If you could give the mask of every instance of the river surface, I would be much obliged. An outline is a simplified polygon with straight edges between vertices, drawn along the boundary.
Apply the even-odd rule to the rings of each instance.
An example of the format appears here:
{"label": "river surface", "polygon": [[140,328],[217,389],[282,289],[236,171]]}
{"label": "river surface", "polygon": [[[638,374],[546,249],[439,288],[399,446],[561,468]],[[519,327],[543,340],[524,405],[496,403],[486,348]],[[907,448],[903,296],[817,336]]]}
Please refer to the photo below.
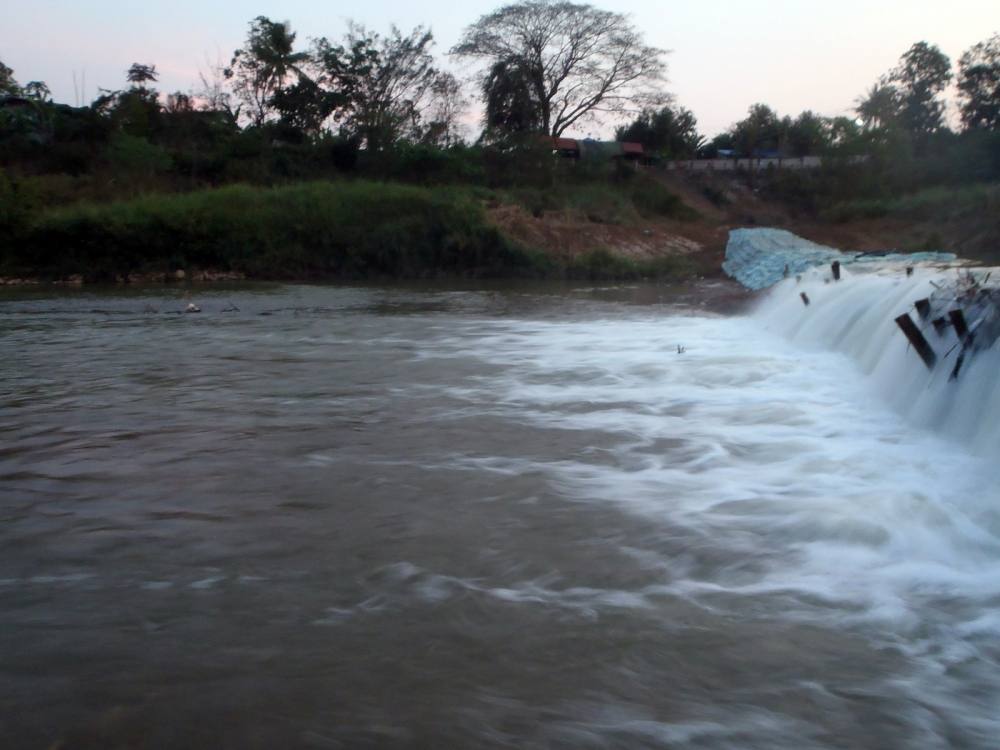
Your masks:
{"label": "river surface", "polygon": [[[996,748],[1000,742],[1000,470],[962,445],[907,422],[881,398],[855,362],[842,354],[804,349],[729,304],[729,292],[718,284],[697,289],[551,287],[521,288],[255,286],[179,289],[3,293],[0,314],[0,743],[4,748]],[[190,300],[203,312],[181,314]]]}

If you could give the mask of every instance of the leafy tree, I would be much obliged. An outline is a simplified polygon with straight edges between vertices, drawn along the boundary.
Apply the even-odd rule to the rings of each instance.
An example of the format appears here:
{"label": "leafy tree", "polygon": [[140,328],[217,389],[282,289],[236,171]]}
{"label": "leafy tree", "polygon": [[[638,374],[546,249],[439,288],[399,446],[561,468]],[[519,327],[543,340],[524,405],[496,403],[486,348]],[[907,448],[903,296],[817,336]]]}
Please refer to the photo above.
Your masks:
{"label": "leafy tree", "polygon": [[632,122],[616,130],[616,138],[620,141],[638,142],[642,144],[646,150],[657,152],[668,158],[692,158],[704,144],[704,138],[698,134],[696,118],[691,111],[683,108],[667,105],[658,110],[648,109],[644,111]]}
{"label": "leafy tree", "polygon": [[311,79],[318,88],[312,95],[323,100],[314,102],[309,106],[321,126],[331,119],[336,123],[343,123],[351,112],[356,92],[363,81],[371,75],[378,62],[378,52],[373,46],[373,40],[359,33],[347,41],[347,46],[334,44],[325,38],[314,40],[309,69]]}
{"label": "leafy tree", "polygon": [[31,81],[23,86],[23,95],[38,102],[46,103],[51,101],[51,92],[47,84],[41,81]]}
{"label": "leafy tree", "polygon": [[513,121],[520,123],[537,119],[545,133],[558,136],[578,122],[604,114],[621,115],[631,108],[655,107],[666,103],[661,87],[666,71],[662,50],[645,45],[640,34],[623,14],[600,10],[592,6],[559,0],[522,0],[483,16],[465,30],[460,41],[450,52],[455,56],[486,61],[483,89],[489,104],[489,93],[496,89],[496,78],[506,70],[516,74],[519,80],[499,87],[505,91],[517,92],[528,81],[532,87],[530,101],[537,102],[538,112],[532,117],[516,117]]}
{"label": "leafy tree", "polygon": [[785,118],[782,137],[783,144],[791,155],[797,157],[816,155],[824,152],[831,143],[830,124],[828,120],[808,110],[803,112],[793,121],[789,118]]}
{"label": "leafy tree", "polygon": [[387,36],[376,35],[359,25],[351,24],[346,39],[348,48],[354,50],[370,49],[363,55],[370,63],[365,75],[355,76],[348,115],[345,119],[345,127],[364,141],[370,151],[377,150],[402,139],[419,140],[422,134],[422,120],[426,109],[430,106],[442,73],[436,68],[430,51],[433,45],[433,37],[430,31],[419,26],[405,35],[394,25]]}
{"label": "leafy tree", "polygon": [[541,99],[538,92],[543,89],[543,76],[540,70],[535,69],[522,58],[515,57],[496,61],[480,84],[485,104],[483,140],[502,140],[505,136],[537,132],[544,130]]}
{"label": "leafy tree", "polygon": [[890,72],[885,82],[895,87],[898,97],[898,109],[897,114],[901,126],[909,132],[919,137],[931,134],[944,128],[944,103],[939,97],[952,78],[950,60],[934,45],[922,41],[913,45],[901,58],[898,66]]}
{"label": "leafy tree", "polygon": [[861,129],[856,120],[849,117],[839,116],[829,120],[828,131],[829,145],[840,152],[856,150],[860,143]]}
{"label": "leafy tree", "polygon": [[160,124],[160,109],[158,93],[154,88],[147,88],[146,84],[156,80],[155,66],[133,63],[126,73],[126,79],[132,86],[126,90],[102,90],[100,96],[90,105],[94,110],[111,121],[113,129],[123,131],[129,135],[141,138],[150,138],[158,131]]}
{"label": "leafy tree", "polygon": [[961,120],[967,130],[977,129],[1000,130],[1000,34],[994,34],[988,39],[975,45],[963,54],[959,62],[958,88],[961,100]]}
{"label": "leafy tree", "polygon": [[126,74],[126,80],[136,88],[145,88],[147,83],[155,82],[159,79],[156,70],[155,65],[148,65],[137,63],[133,63],[129,68]]}
{"label": "leafy tree", "polygon": [[777,114],[768,106],[760,102],[751,106],[747,117],[733,126],[732,132],[734,145],[743,156],[754,156],[763,151],[777,150],[780,144],[781,126]]}
{"label": "leafy tree", "polygon": [[323,89],[310,77],[302,75],[292,84],[277,90],[272,98],[272,105],[279,115],[279,122],[283,127],[283,133],[297,133],[296,141],[318,136],[325,122],[335,107],[335,97]]}
{"label": "leafy tree", "polygon": [[899,94],[895,86],[884,82],[880,82],[873,85],[864,96],[859,99],[855,110],[867,130],[883,129],[893,124],[897,119],[900,107]]}
{"label": "leafy tree", "polygon": [[13,70],[0,61],[0,94],[15,95],[20,94],[21,90],[17,82],[13,76]]}
{"label": "leafy tree", "polygon": [[252,21],[244,47],[235,51],[229,67],[224,70],[225,77],[232,80],[235,95],[245,107],[243,111],[253,125],[259,127],[278,113],[274,98],[286,85],[291,77],[301,77],[301,66],[308,61],[308,53],[294,51],[295,34],[288,23],[275,22],[264,16],[258,16]]}

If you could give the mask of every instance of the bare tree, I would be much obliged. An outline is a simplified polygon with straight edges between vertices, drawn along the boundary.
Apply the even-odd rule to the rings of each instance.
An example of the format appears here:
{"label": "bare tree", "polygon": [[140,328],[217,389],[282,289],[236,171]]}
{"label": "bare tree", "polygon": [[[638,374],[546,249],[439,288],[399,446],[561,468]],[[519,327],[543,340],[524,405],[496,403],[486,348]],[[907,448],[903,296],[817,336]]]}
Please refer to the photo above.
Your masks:
{"label": "bare tree", "polygon": [[645,44],[641,35],[623,14],[598,9],[590,5],[548,0],[526,0],[499,9],[481,18],[465,30],[462,39],[450,52],[455,56],[484,61],[494,75],[499,63],[512,69],[533,71],[534,98],[539,108],[538,119],[546,133],[558,135],[582,120],[603,115],[621,116],[625,113],[663,105],[669,100],[662,89],[666,72],[663,50]]}
{"label": "bare tree", "polygon": [[200,87],[193,93],[199,109],[206,111],[225,112],[235,123],[239,118],[241,105],[237,105],[235,111],[232,106],[232,95],[229,90],[225,73],[226,67],[220,60],[213,63],[206,57],[207,70],[199,70]]}
{"label": "bare tree", "polygon": [[431,88],[431,100],[424,116],[426,122],[422,138],[426,142],[441,146],[450,146],[463,142],[461,119],[469,104],[463,95],[459,81],[451,73],[441,72],[437,77]]}

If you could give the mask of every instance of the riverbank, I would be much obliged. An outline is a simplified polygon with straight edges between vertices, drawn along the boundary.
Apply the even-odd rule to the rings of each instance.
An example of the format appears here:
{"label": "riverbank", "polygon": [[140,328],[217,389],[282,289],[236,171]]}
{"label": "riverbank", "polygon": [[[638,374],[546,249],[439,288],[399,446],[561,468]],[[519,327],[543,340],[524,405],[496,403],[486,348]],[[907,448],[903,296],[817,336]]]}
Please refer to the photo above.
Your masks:
{"label": "riverbank", "polygon": [[[60,283],[198,281],[244,279],[299,280],[430,278],[585,278],[600,279],[684,278],[708,269],[697,257],[702,248],[697,242],[678,242],[660,225],[663,220],[687,221],[693,213],[665,189],[624,190],[583,184],[552,191],[495,191],[467,186],[429,187],[360,180],[311,182],[275,187],[237,185],[178,194],[155,194],[106,203],[82,203],[39,212],[21,227],[3,254],[2,272],[5,282],[51,281]],[[547,221],[557,214],[570,231],[591,241],[552,250],[544,240],[519,233],[512,222],[498,219],[505,211]]]}
{"label": "riverbank", "polygon": [[719,273],[730,230],[750,226],[782,227],[810,240],[847,250],[948,250],[971,259],[1000,263],[1000,185],[972,185],[960,190],[929,189],[891,201],[840,201],[818,211],[807,211],[760,176],[756,188],[733,175],[673,175],[649,170],[608,179],[564,179],[549,186],[494,189],[473,185],[424,186],[368,180],[328,180],[273,186],[232,185],[180,193],[158,192],[107,202],[79,202],[35,209],[9,225],[0,259],[0,285],[115,283],[129,284],[194,283],[243,280],[330,281],[473,278],[632,280],[639,279],[680,280]]}

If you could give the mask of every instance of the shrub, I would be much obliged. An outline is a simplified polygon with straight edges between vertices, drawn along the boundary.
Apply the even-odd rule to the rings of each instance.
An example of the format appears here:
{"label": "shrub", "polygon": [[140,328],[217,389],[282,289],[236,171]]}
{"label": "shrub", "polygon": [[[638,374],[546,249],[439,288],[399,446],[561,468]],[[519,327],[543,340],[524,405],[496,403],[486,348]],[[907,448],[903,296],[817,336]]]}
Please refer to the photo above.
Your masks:
{"label": "shrub", "polygon": [[17,259],[22,265],[52,276],[81,273],[93,279],[146,270],[167,270],[168,264],[237,270],[255,276],[294,278],[315,277],[359,278],[370,277],[415,277],[437,275],[515,275],[535,272],[537,258],[510,243],[486,223],[479,201],[459,191],[358,181],[354,182],[314,182],[270,189],[240,185],[176,195],[153,195],[105,205],[83,205],[52,211],[41,217],[29,231]]}

